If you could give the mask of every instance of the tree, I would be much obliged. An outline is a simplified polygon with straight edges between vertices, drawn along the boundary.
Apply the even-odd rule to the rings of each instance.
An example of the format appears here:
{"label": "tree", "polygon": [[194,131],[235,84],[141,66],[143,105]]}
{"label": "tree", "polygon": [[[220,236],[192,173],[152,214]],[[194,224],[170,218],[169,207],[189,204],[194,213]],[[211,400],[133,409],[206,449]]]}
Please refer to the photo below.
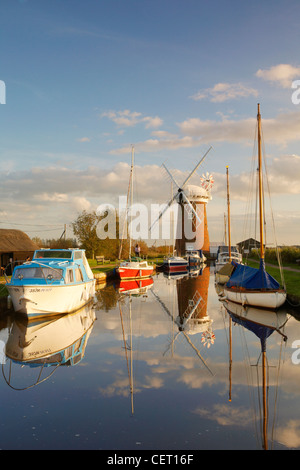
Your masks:
{"label": "tree", "polygon": [[77,238],[82,248],[86,250],[87,257],[94,259],[95,255],[102,255],[109,259],[114,259],[118,258],[119,246],[118,232],[119,222],[117,217],[116,219],[116,234],[117,238],[110,238],[100,239],[97,234],[97,224],[106,216],[104,215],[99,216],[94,212],[90,213],[83,211],[72,225],[74,234]]}
{"label": "tree", "polygon": [[94,259],[95,255],[99,249],[101,240],[99,240],[96,231],[97,224],[100,219],[97,215],[95,211],[90,213],[84,210],[77,218],[75,222],[71,224],[73,229],[74,234],[77,238],[82,248],[86,250],[87,257]]}

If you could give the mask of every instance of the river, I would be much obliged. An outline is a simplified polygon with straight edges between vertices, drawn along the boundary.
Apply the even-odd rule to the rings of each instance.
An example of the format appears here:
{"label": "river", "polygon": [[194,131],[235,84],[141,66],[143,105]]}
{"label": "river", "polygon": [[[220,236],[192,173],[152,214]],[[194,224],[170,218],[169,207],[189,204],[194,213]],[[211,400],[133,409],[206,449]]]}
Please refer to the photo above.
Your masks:
{"label": "river", "polygon": [[[130,450],[138,452],[145,450],[215,450],[300,449],[300,409],[298,405],[300,394],[300,352],[300,323],[293,311],[283,308],[279,313],[269,312],[269,316],[260,312],[240,310],[234,305],[229,313],[220,299],[213,268],[208,267],[192,276],[169,278],[160,272],[144,285],[116,285],[112,283],[98,288],[96,303],[88,306],[73,314],[29,323],[11,314],[1,316],[0,331],[2,372],[0,382],[0,393],[2,405],[0,443],[0,449],[29,449]],[[262,344],[266,348],[266,362],[263,368]],[[241,324],[241,315],[252,321]],[[272,323],[272,329],[266,329],[266,322]],[[265,344],[260,339],[261,333],[266,336]]]}

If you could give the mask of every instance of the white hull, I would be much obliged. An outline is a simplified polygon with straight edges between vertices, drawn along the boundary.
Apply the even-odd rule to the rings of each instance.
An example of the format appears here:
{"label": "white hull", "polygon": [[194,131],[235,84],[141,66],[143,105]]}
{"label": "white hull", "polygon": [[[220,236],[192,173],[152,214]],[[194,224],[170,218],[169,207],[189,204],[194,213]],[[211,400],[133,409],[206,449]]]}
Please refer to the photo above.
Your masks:
{"label": "white hull", "polygon": [[87,304],[95,296],[95,279],[82,283],[70,285],[54,285],[6,286],[10,294],[15,312],[26,314],[29,318],[38,317],[51,314],[70,313],[75,311]]}
{"label": "white hull", "polygon": [[272,309],[276,309],[283,305],[286,300],[286,293],[283,291],[264,291],[266,292],[256,291],[252,292],[248,291],[237,291],[230,289],[225,288],[224,292],[228,300],[234,302],[238,303],[242,305],[248,305],[252,306]]}

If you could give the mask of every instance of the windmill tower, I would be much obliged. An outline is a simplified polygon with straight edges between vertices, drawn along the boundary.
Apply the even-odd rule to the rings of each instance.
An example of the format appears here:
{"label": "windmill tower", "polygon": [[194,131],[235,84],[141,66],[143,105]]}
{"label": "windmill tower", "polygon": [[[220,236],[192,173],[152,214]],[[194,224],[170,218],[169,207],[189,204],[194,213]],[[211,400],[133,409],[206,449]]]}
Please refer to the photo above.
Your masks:
{"label": "windmill tower", "polygon": [[175,202],[179,204],[180,208],[177,220],[177,226],[175,243],[176,253],[177,256],[184,256],[187,251],[196,250],[202,250],[204,254],[209,252],[209,237],[207,224],[206,207],[207,202],[211,199],[210,191],[213,184],[212,176],[207,173],[200,178],[200,185],[198,186],[187,184],[205,158],[212,147],[210,147],[183,183],[179,185],[164,164],[162,165],[168,174],[177,191],[165,207],[150,229],[150,230],[169,208]]}
{"label": "windmill tower", "polygon": [[212,199],[210,191],[214,181],[211,175],[207,173],[200,178],[200,185],[187,185],[185,188],[185,193],[193,208],[193,211],[191,208],[184,200],[180,202],[182,209],[180,212],[181,220],[178,219],[178,228],[175,243],[176,252],[178,256],[184,256],[188,250],[189,251],[202,250],[203,254],[205,255],[209,254],[210,249],[206,205]]}

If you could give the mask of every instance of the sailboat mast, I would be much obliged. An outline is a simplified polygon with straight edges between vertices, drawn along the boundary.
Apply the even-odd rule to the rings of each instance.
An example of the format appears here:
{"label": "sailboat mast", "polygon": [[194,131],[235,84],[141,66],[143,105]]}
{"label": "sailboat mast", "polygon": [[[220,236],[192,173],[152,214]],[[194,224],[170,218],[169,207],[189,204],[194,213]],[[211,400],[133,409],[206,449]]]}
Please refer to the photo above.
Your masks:
{"label": "sailboat mast", "polygon": [[[132,146],[132,150],[131,167],[131,173],[130,177],[131,189],[131,202],[130,204],[131,208],[131,212],[132,214],[133,198],[133,178],[134,160],[134,146]],[[129,260],[131,260],[132,241],[131,235],[131,231],[130,229],[129,236]]]}
{"label": "sailboat mast", "polygon": [[230,217],[230,203],[229,184],[229,168],[230,167],[226,166],[227,180],[227,205],[228,217],[227,215],[228,221],[228,237],[229,255],[229,259],[231,262],[231,236]]}
{"label": "sailboat mast", "polygon": [[258,104],[257,123],[258,121],[258,162],[259,184],[259,205],[260,227],[260,259],[264,260],[264,245],[263,222],[263,192],[262,169],[262,163],[261,140],[261,123],[260,104]]}

